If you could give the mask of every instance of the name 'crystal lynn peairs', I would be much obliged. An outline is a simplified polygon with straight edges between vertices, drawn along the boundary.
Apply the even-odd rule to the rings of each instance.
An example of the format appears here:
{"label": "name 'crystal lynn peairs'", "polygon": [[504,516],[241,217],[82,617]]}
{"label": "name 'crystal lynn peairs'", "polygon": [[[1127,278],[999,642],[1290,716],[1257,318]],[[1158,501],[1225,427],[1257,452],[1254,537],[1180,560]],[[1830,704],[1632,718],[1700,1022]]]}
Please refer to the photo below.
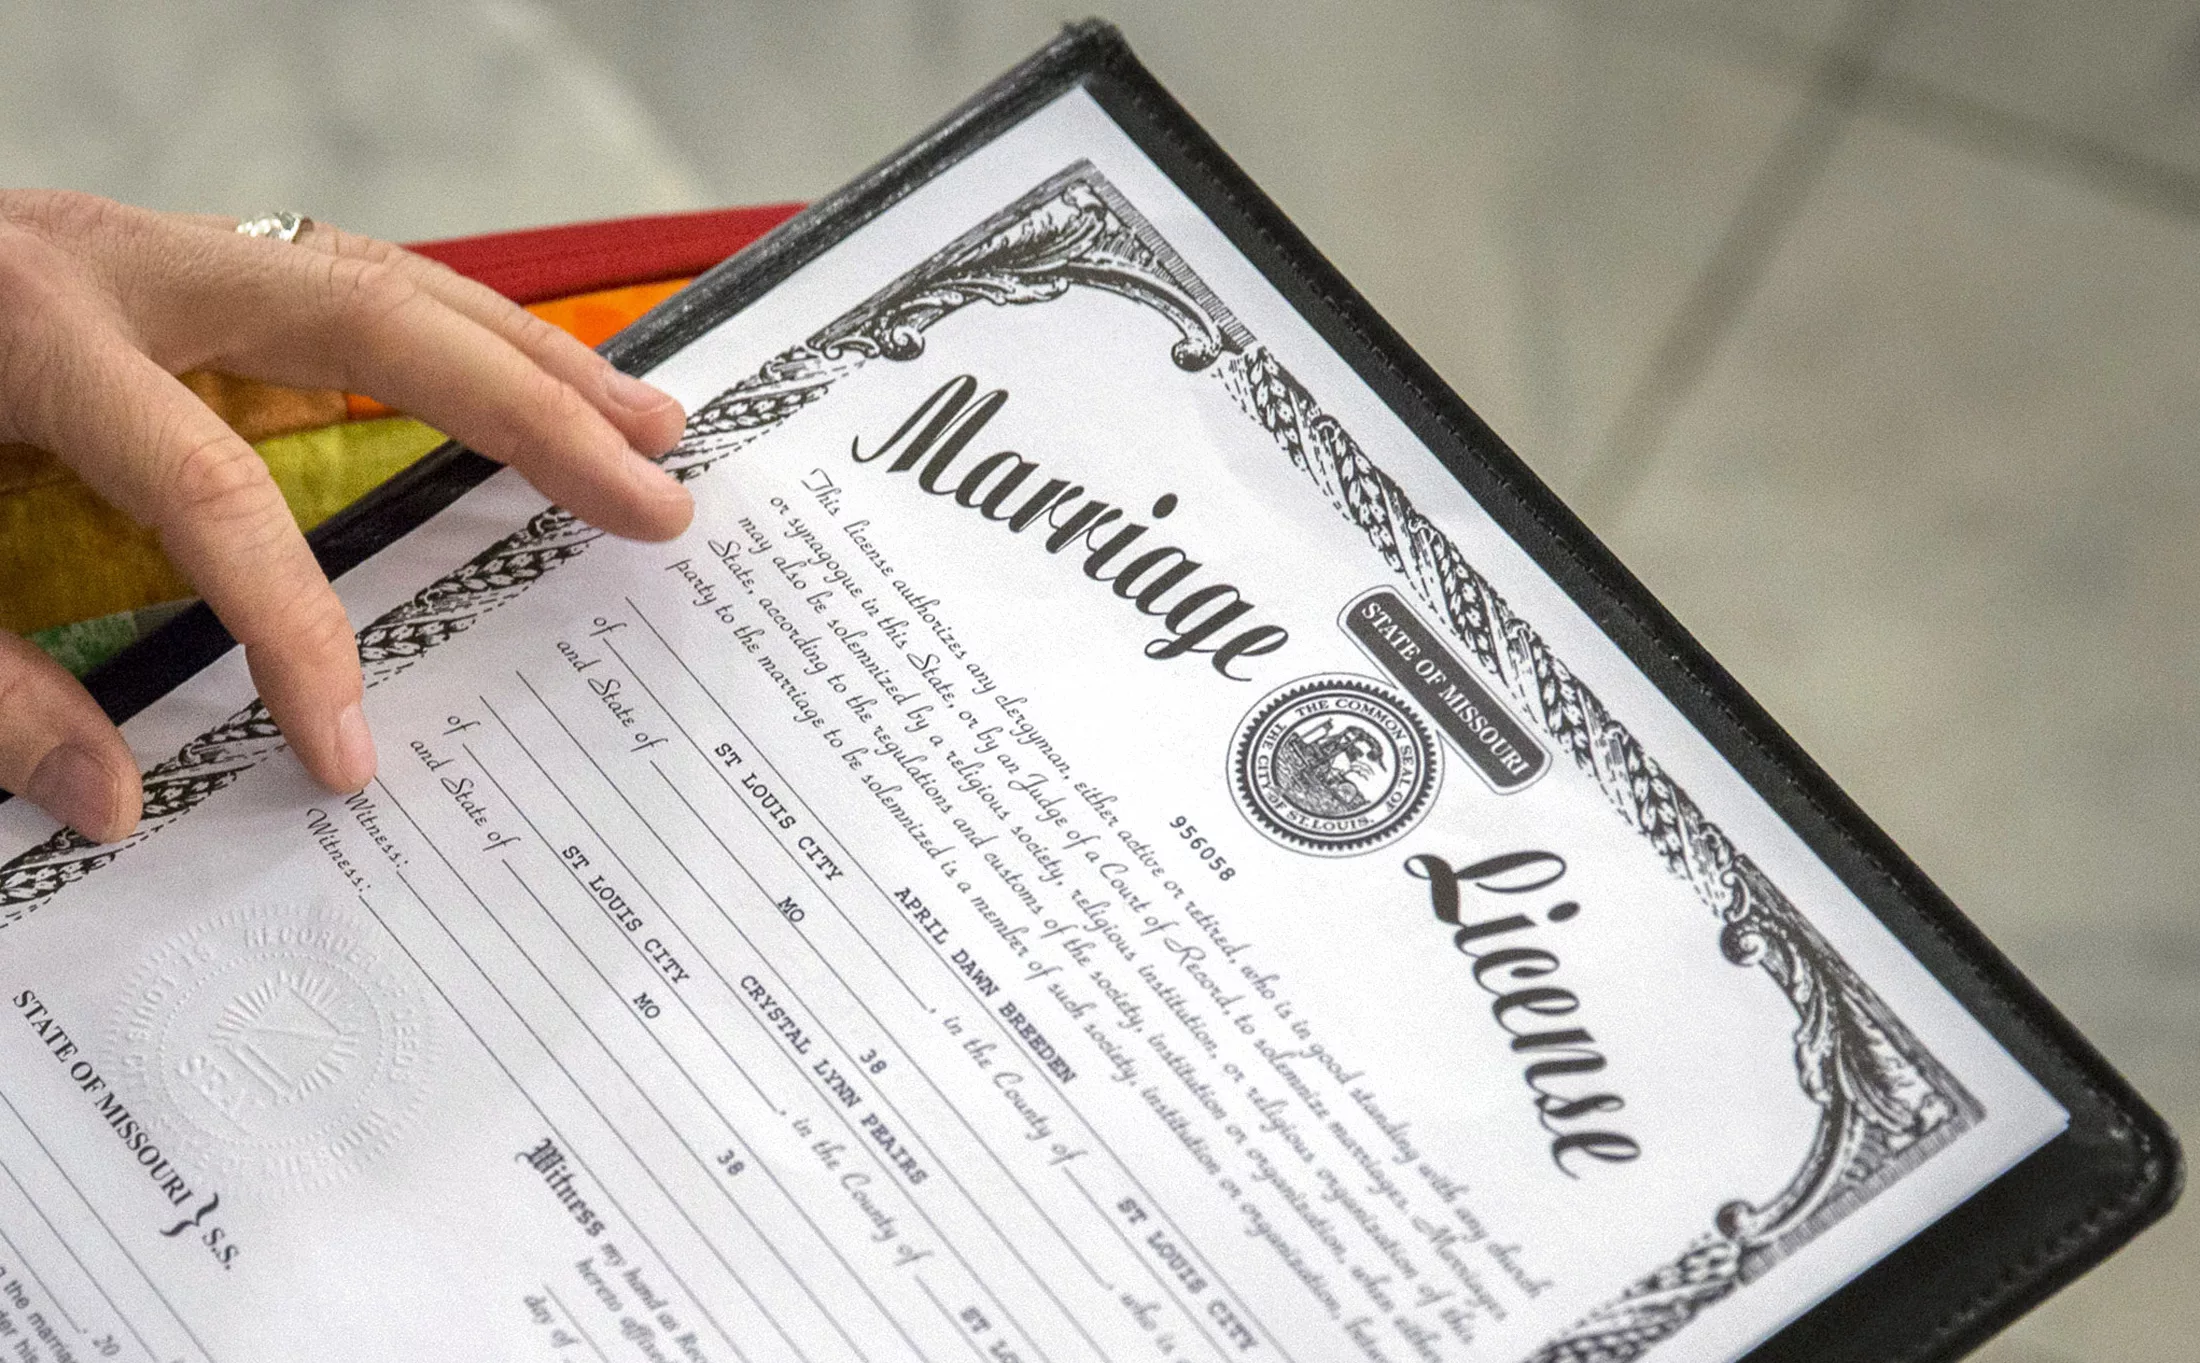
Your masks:
{"label": "name 'crystal lynn peairs'", "polygon": [[[860,437],[851,442],[851,458],[868,465],[894,454],[888,473],[904,473],[917,468],[916,484],[1018,534],[1043,518],[1051,531],[1042,543],[1054,555],[1079,542],[1086,548],[1082,572],[1146,615],[1160,620],[1167,632],[1144,646],[1144,655],[1159,662],[1189,654],[1206,654],[1214,671],[1230,680],[1251,680],[1230,669],[1238,660],[1276,653],[1289,640],[1288,631],[1279,624],[1240,624],[1257,609],[1230,583],[1208,583],[1170,598],[1205,566],[1177,546],[1152,547],[1111,569],[1111,565],[1152,527],[1130,521],[1117,526],[1102,540],[1100,530],[1124,519],[1123,509],[1087,495],[1083,486],[1050,476],[1011,510],[1010,505],[1039,465],[1016,451],[1003,450],[983,456],[950,474],[958,456],[1008,401],[1006,390],[994,389],[979,395],[976,379],[964,374],[937,388],[886,440],[866,452]],[[1179,503],[1175,493],[1164,493],[1153,504],[1149,515],[1155,522],[1172,514]]]}

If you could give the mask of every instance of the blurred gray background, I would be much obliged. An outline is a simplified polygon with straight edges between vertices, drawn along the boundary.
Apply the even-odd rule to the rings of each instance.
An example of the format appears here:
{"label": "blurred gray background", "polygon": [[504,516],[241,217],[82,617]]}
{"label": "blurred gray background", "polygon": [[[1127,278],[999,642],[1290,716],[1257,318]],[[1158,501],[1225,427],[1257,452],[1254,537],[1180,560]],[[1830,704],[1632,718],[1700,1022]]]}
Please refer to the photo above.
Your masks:
{"label": "blurred gray background", "polygon": [[[1373,0],[1335,5],[1094,0],[1171,88],[1405,334],[1855,796],[2187,1133],[2200,1133],[2200,228],[2200,5],[2188,0],[1514,0]],[[286,206],[400,241],[643,211],[815,197],[879,158],[1075,16],[1060,0],[353,0],[345,4],[0,0],[0,184],[78,187],[158,207],[240,214]],[[2200,1356],[2200,1211],[2184,1211],[1986,1350],[1992,1363],[2189,1363]]]}

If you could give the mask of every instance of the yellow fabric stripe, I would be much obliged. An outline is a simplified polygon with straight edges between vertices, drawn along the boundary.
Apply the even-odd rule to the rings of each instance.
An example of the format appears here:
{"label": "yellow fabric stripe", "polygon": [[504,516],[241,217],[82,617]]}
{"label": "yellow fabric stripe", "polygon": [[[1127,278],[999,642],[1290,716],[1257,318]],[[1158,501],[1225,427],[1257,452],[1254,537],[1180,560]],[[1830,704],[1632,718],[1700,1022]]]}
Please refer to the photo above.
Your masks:
{"label": "yellow fabric stripe", "polygon": [[[164,558],[154,535],[102,501],[75,477],[56,467],[52,477],[21,469],[0,501],[0,627],[22,633],[192,595],[192,589]],[[309,529],[442,442],[440,434],[409,417],[339,424],[265,439],[256,444],[301,526]]]}

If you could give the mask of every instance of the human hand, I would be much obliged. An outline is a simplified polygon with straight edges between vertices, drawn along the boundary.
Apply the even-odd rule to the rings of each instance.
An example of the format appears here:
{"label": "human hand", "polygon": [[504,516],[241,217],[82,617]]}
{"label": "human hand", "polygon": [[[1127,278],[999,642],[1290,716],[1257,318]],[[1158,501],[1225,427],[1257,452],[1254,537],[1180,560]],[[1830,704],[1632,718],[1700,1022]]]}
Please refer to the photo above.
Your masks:
{"label": "human hand", "polygon": [[[611,533],[653,541],[678,535],[693,517],[690,494],[649,459],[677,443],[685,417],[671,397],[620,372],[575,340],[484,287],[396,247],[314,223],[293,243],[239,236],[230,220],[155,213],[75,193],[0,190],[0,440],[41,446],[75,469],[101,496],[158,533],[163,548],[243,646],[258,693],[308,771],[335,791],[363,788],[375,769],[354,632],[259,455],[173,376],[200,368],[301,387],[342,388],[391,403],[523,474],[545,495]],[[28,642],[0,631],[0,784],[99,841],[127,836],[142,813],[141,777],[124,740],[80,684]]]}

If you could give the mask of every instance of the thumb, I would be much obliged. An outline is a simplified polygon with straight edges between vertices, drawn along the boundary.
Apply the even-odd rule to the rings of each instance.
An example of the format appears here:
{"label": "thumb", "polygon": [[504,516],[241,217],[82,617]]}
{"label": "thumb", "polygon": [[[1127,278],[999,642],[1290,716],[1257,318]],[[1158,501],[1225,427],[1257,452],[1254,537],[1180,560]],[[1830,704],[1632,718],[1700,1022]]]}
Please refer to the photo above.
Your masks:
{"label": "thumb", "polygon": [[142,790],[137,765],[118,731],[81,684],[35,646],[12,634],[0,631],[0,787],[28,799],[94,841],[107,842],[126,837],[137,825],[142,809]]}

